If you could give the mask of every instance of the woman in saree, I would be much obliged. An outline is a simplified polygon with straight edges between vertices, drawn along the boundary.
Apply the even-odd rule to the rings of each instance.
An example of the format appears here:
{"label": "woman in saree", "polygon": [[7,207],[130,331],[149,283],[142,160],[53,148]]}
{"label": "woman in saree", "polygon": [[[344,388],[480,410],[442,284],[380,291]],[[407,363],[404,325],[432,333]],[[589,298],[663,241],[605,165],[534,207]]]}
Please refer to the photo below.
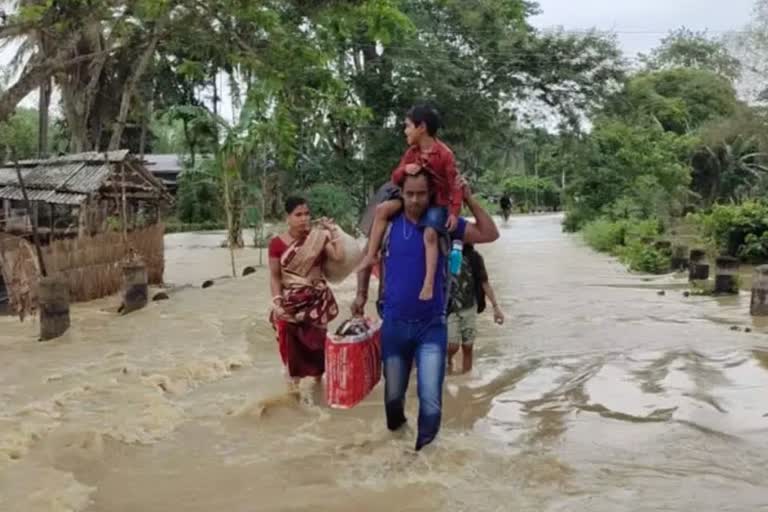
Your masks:
{"label": "woman in saree", "polygon": [[343,245],[340,240],[338,227],[331,220],[321,219],[317,226],[312,225],[309,207],[305,199],[291,196],[285,203],[288,231],[272,239],[269,245],[269,258],[273,307],[270,316],[270,320],[277,333],[280,356],[292,383],[296,384],[303,377],[313,377],[320,381],[325,369],[325,342],[327,326],[338,314],[338,306],[323,273],[323,266],[326,260],[341,261],[344,257]]}

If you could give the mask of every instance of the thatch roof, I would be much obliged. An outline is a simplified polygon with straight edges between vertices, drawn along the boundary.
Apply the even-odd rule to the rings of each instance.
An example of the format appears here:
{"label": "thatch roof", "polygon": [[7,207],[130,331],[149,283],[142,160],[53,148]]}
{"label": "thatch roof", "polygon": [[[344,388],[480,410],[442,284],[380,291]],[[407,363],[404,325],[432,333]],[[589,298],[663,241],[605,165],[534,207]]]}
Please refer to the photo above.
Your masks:
{"label": "thatch roof", "polygon": [[[30,200],[61,204],[80,204],[91,195],[100,193],[106,189],[114,190],[122,185],[122,163],[125,168],[126,189],[130,195],[140,191],[144,197],[167,201],[172,201],[163,183],[146,170],[139,160],[132,157],[127,149],[104,153],[92,152],[58,156],[42,160],[27,160],[19,162],[23,179]],[[0,199],[22,200],[23,196],[18,183],[15,167],[0,167]]]}

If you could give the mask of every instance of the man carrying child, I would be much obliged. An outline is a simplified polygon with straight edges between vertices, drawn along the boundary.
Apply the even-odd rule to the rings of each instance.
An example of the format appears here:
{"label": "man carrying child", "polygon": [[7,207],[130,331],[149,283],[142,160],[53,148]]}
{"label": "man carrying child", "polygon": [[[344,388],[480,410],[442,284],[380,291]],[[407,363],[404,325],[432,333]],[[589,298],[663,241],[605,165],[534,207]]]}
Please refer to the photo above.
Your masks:
{"label": "man carrying child", "polygon": [[[420,224],[423,229],[423,237],[426,255],[426,272],[419,295],[419,300],[426,301],[432,300],[438,259],[438,235],[446,235],[456,229],[463,199],[453,152],[443,142],[436,138],[439,125],[439,117],[435,110],[427,106],[415,106],[406,115],[404,132],[409,147],[393,172],[391,179],[394,184],[401,188],[406,176],[416,174],[422,171],[426,172],[431,181],[433,195],[432,202]],[[375,263],[388,222],[402,211],[402,199],[394,198],[380,204],[377,208],[366,255],[360,266],[360,270],[369,268]]]}
{"label": "man carrying child", "polygon": [[[415,108],[407,114],[405,134],[411,146],[393,175],[400,187],[400,199],[390,201],[377,211],[376,225],[369,244],[374,247],[358,274],[357,296],[351,307],[353,315],[362,317],[367,302],[372,263],[378,256],[378,246],[382,246],[383,254],[378,306],[383,322],[381,329],[382,364],[385,383],[385,409],[388,427],[392,432],[406,425],[405,400],[413,363],[417,365],[419,407],[418,430],[415,448],[419,450],[434,440],[440,428],[442,413],[442,393],[447,356],[446,293],[447,275],[446,254],[438,250],[437,233],[453,228],[450,238],[472,244],[490,243],[500,236],[494,221],[474,197],[466,184],[457,180],[453,156],[448,148],[434,138],[437,128],[437,115],[431,109]],[[462,199],[475,218],[473,223],[457,216]],[[427,248],[434,236],[434,254]],[[385,241],[388,223],[391,227]],[[432,236],[425,235],[431,230]]]}

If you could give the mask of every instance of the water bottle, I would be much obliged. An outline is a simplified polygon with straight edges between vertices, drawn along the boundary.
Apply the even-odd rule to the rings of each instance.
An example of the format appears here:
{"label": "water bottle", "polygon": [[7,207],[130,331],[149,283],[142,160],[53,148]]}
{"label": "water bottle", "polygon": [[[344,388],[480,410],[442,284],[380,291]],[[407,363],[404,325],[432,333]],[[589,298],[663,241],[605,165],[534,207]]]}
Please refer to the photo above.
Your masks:
{"label": "water bottle", "polygon": [[458,276],[460,272],[462,263],[463,247],[463,242],[459,240],[455,240],[452,245],[452,249],[449,256],[449,268],[452,275]]}

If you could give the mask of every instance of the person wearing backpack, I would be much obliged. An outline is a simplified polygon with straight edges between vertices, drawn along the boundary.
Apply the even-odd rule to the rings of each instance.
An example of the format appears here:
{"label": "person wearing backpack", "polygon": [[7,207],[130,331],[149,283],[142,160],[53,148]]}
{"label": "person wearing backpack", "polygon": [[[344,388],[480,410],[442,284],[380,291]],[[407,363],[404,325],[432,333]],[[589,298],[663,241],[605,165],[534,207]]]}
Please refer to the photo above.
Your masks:
{"label": "person wearing backpack", "polygon": [[451,291],[451,296],[449,301],[447,322],[448,326],[447,369],[448,373],[453,373],[453,359],[461,346],[462,352],[462,373],[467,373],[471,371],[473,362],[473,348],[477,333],[476,324],[478,314],[483,313],[486,308],[486,297],[490,300],[493,310],[495,322],[499,325],[503,325],[505,318],[496,298],[495,293],[490,283],[482,255],[474,249],[473,244],[465,243],[463,247],[463,255],[460,273],[455,279]]}

